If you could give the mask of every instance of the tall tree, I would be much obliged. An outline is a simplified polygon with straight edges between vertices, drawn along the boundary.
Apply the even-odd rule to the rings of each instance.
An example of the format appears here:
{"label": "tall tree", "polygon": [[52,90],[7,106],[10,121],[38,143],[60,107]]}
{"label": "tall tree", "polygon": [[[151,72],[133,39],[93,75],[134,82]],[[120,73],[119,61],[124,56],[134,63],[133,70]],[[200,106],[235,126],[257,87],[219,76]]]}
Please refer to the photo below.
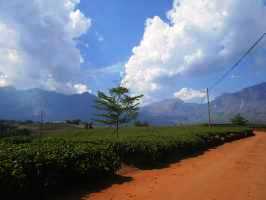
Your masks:
{"label": "tall tree", "polygon": [[109,90],[109,94],[105,94],[105,93],[99,91],[97,97],[98,97],[96,101],[96,108],[100,110],[100,114],[96,115],[98,116],[102,119],[95,120],[98,122],[107,125],[115,126],[117,135],[118,137],[118,133],[120,124],[128,123],[129,122],[137,117],[139,108],[139,102],[143,95],[135,96],[129,96],[129,91],[127,88],[119,86],[120,87],[116,87]]}

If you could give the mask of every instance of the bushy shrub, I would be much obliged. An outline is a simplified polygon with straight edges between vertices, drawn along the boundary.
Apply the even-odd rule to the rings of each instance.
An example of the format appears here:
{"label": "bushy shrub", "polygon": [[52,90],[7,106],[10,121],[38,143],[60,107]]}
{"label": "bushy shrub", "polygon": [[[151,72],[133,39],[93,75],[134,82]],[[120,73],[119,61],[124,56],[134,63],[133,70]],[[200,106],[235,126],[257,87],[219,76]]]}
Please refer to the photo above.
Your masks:
{"label": "bushy shrub", "polygon": [[87,129],[94,129],[94,125],[93,122],[88,123],[87,121],[84,125],[84,128]]}
{"label": "bushy shrub", "polygon": [[239,114],[236,115],[236,116],[231,119],[231,123],[234,125],[241,126],[246,126],[248,124],[248,120],[244,118],[244,117]]}
{"label": "bushy shrub", "polygon": [[73,181],[82,180],[93,183],[94,180],[102,176],[113,175],[120,165],[119,157],[115,152],[112,146],[108,145],[91,145],[87,143],[81,143],[67,142],[63,140],[47,141],[30,143],[26,144],[14,145],[3,143],[0,144],[0,194],[4,193],[9,195],[16,194],[31,194],[40,192],[40,190],[46,190],[53,189],[57,186],[64,185]]}
{"label": "bushy shrub", "polygon": [[137,121],[133,124],[137,127],[149,127],[150,126],[148,122],[145,122]]}
{"label": "bushy shrub", "polygon": [[30,136],[32,133],[32,131],[28,129],[22,128],[24,129],[18,128],[15,126],[11,124],[0,124],[0,137],[5,137],[22,136]]}
{"label": "bushy shrub", "polygon": [[72,120],[66,120],[66,123],[69,124],[76,125],[80,125],[81,121],[80,119],[76,119]]}
{"label": "bushy shrub", "polygon": [[59,186],[69,183],[77,183],[83,180],[93,184],[98,178],[113,175],[123,162],[134,165],[138,167],[153,167],[165,162],[172,158],[179,159],[183,157],[226,142],[253,135],[252,129],[238,127],[224,128],[188,127],[178,128],[174,127],[164,128],[149,128],[125,128],[120,138],[113,137],[113,132],[107,132],[102,128],[90,130],[90,134],[84,134],[85,130],[77,134],[77,133],[62,135],[61,134],[57,137],[51,136],[38,139],[28,143],[22,142],[16,138],[8,140],[0,140],[0,193],[9,195],[16,194],[33,194],[43,190],[55,189]]}
{"label": "bushy shrub", "polygon": [[225,131],[219,131],[215,130],[210,132],[202,131],[180,134],[160,134],[152,136],[139,138],[130,138],[122,140],[116,142],[117,148],[121,158],[126,163],[140,167],[152,167],[167,161],[174,158],[179,159],[186,155],[189,155],[206,149],[215,146],[231,141],[253,135],[252,129],[244,129],[246,130],[233,131],[229,132]]}
{"label": "bushy shrub", "polygon": [[4,137],[9,135],[10,133],[11,132],[15,130],[17,128],[12,124],[11,124],[4,122],[0,122],[0,137]]}
{"label": "bushy shrub", "polygon": [[24,129],[14,129],[9,132],[8,136],[31,136],[32,132],[31,130],[23,128]]}

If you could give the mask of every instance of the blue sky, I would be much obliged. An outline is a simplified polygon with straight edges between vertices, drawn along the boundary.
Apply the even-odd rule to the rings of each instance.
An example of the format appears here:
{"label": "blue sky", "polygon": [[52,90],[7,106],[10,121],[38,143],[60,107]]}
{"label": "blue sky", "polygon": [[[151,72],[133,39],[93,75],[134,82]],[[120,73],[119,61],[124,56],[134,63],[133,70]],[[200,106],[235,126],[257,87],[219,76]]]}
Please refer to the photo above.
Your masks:
{"label": "blue sky", "polygon": [[[96,1],[81,1],[79,7],[82,12],[86,14],[92,19],[93,25],[89,33],[82,37],[83,42],[89,43],[89,48],[83,50],[83,54],[87,56],[92,63],[93,67],[96,65],[100,67],[113,65],[115,63],[126,62],[130,55],[132,48],[138,44],[142,37],[144,30],[144,25],[147,18],[157,15],[164,17],[166,12],[172,7],[172,0],[168,0],[156,2],[149,0],[144,1],[140,0],[133,1],[115,0],[106,1],[104,0],[98,0]],[[104,41],[100,42],[98,40],[100,36],[104,38]]]}
{"label": "blue sky", "polygon": [[[12,85],[20,89],[33,88],[41,88],[70,94],[75,93],[90,92],[95,93],[99,90],[106,90],[120,83],[129,88],[132,94],[145,94],[145,103],[157,101],[168,98],[180,98],[189,102],[200,102],[204,97],[204,90],[215,82],[266,30],[266,24],[264,20],[266,16],[265,0],[206,0],[202,1],[188,0],[163,0],[159,1],[149,0],[89,0],[30,0],[22,4],[21,0],[0,1],[0,87]],[[237,91],[245,87],[266,81],[266,37],[262,42],[238,68],[211,92],[212,98],[223,93]]]}
{"label": "blue sky", "polygon": [[[155,2],[151,0],[145,0],[147,1],[139,0],[134,1],[114,0],[107,1],[101,0],[97,1],[81,1],[79,7],[82,12],[87,14],[92,20],[93,25],[89,32],[81,38],[81,45],[79,46],[86,61],[81,67],[93,69],[104,69],[112,66],[112,71],[115,73],[103,74],[97,74],[97,79],[101,78],[101,82],[94,79],[89,81],[90,86],[93,87],[93,91],[101,90],[106,88],[108,89],[112,85],[118,84],[121,78],[119,71],[123,71],[124,64],[125,64],[131,55],[132,48],[137,45],[142,38],[144,31],[144,25],[147,18],[157,15],[165,19],[165,14],[172,6],[172,0],[168,0]],[[84,43],[89,44],[87,48]]]}
{"label": "blue sky", "polygon": [[[107,2],[102,0],[99,1],[92,3],[88,1],[81,1],[80,8],[83,12],[88,14],[93,20],[94,25],[88,34],[84,37],[82,37],[82,41],[90,44],[89,48],[81,48],[84,56],[91,63],[84,63],[84,67],[90,66],[92,68],[104,68],[107,66],[116,66],[114,70],[116,72],[112,74],[111,73],[109,78],[103,76],[103,82],[99,84],[94,84],[98,81],[91,81],[90,85],[95,85],[95,90],[106,88],[120,80],[119,75],[119,70],[123,71],[124,65],[128,60],[132,53],[132,48],[138,45],[143,36],[146,20],[155,16],[159,16],[163,20],[167,21],[166,14],[172,8],[173,0],[161,1],[142,0],[134,1],[112,0]],[[214,97],[215,96],[225,92],[233,92],[245,87],[265,81],[266,67],[262,66],[255,68],[255,64],[253,58],[264,46],[260,45],[252,53],[227,79],[215,88],[212,92]],[[238,60],[238,56],[235,56],[230,62],[226,63],[221,70],[198,77],[185,76],[172,82],[179,88],[183,88],[183,87],[201,90],[211,85],[225,72],[227,68],[230,68],[234,61]],[[169,95],[166,90],[165,95],[171,99],[171,94]],[[254,35],[254,41],[261,35]],[[99,36],[104,40],[99,42]],[[157,95],[159,99],[163,92],[161,93]],[[244,53],[245,49],[244,47],[242,52]]]}

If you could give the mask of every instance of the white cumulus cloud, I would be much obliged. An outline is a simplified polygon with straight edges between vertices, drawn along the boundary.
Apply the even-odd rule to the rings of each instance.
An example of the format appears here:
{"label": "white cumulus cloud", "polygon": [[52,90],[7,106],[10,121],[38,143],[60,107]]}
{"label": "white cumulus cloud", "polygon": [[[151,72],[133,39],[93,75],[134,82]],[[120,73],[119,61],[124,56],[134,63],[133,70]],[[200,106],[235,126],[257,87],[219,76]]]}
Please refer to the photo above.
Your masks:
{"label": "white cumulus cloud", "polygon": [[192,0],[176,0],[173,4],[173,8],[167,14],[167,20],[164,20],[157,16],[147,19],[143,37],[138,46],[134,47],[132,51],[132,55],[125,66],[125,75],[122,83],[126,86],[130,88],[133,93],[144,93],[147,99],[152,99],[163,91],[169,90],[169,94],[173,93],[174,86],[170,80],[175,80],[177,83],[180,76],[194,77],[221,70],[230,65],[266,30],[266,24],[264,19],[266,18],[266,8],[263,0],[202,0],[198,1]]}
{"label": "white cumulus cloud", "polygon": [[77,7],[80,2],[79,0],[29,0],[25,1],[17,0],[11,0],[7,1],[0,1],[0,74],[2,74],[0,78],[0,86],[12,85],[19,88],[31,88],[35,87],[47,89],[51,89],[67,93],[73,91],[66,83],[71,83],[72,85],[79,84],[82,74],[80,64],[83,60],[80,50],[77,47],[77,39],[88,31],[91,26],[91,19],[85,16]]}
{"label": "white cumulus cloud", "polygon": [[0,73],[0,87],[4,87],[8,86],[7,80],[5,79],[7,79],[6,75]]}
{"label": "white cumulus cloud", "polygon": [[190,89],[192,88],[182,88],[182,89],[178,91],[173,95],[177,98],[182,100],[186,102],[199,102],[197,101],[202,100],[206,98],[206,93],[205,91]]}
{"label": "white cumulus cloud", "polygon": [[83,84],[76,84],[72,87],[75,89],[76,93],[81,94],[87,92],[91,93],[91,91],[88,87],[87,85]]}

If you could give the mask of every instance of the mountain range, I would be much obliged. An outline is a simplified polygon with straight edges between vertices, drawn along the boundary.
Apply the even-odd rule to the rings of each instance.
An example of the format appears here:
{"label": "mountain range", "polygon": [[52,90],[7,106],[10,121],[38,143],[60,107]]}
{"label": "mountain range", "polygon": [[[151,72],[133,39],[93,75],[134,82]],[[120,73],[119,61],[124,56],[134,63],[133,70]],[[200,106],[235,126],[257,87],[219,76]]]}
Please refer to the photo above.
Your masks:
{"label": "mountain range", "polygon": [[72,119],[80,119],[88,121],[92,118],[96,112],[94,105],[96,98],[94,95],[87,93],[71,95],[67,95],[55,92],[47,91],[39,89],[21,90],[17,90],[12,87],[6,87],[4,88],[0,88],[0,119],[15,120],[29,120],[40,121],[41,112],[45,113],[44,114],[44,119],[47,121],[62,121]]}
{"label": "mountain range", "polygon": [[[55,92],[38,89],[22,90],[18,90],[12,87],[2,87],[0,90],[0,119],[25,120],[40,120],[40,113],[44,111],[46,121],[61,121],[73,119],[79,119],[87,121],[92,120],[97,112],[95,109],[94,105],[96,98],[93,94],[87,93],[71,95],[67,95]],[[246,88],[238,92],[224,94],[218,97],[211,102],[211,110],[213,122],[218,123],[228,122],[233,116],[239,113],[248,119],[249,121],[259,123],[266,123],[266,83],[261,84]],[[187,103],[179,99],[168,99],[145,106],[140,109],[139,119],[155,125],[172,125],[180,123],[202,123],[207,121],[208,117],[207,108],[207,104]]]}
{"label": "mountain range", "polygon": [[[211,103],[211,111],[212,121],[215,123],[224,123],[229,122],[231,118],[237,114],[241,114],[243,116],[251,122],[256,123],[266,123],[266,82],[250,87],[246,88],[238,92],[224,94],[214,99]],[[161,125],[171,125],[179,123],[203,123],[208,121],[208,109],[207,104],[186,103],[178,99],[171,99],[155,103],[147,106],[142,109],[140,117],[142,121],[143,120],[153,124]]]}

